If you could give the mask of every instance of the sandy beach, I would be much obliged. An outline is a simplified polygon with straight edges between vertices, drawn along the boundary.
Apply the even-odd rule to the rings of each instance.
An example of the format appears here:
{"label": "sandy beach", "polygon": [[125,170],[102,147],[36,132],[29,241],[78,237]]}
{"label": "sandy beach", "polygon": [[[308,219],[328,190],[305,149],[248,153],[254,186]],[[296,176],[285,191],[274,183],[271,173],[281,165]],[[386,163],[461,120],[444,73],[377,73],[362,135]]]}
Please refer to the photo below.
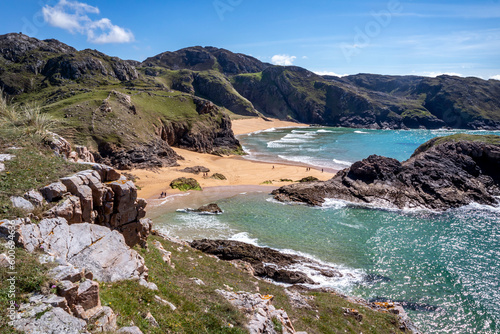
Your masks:
{"label": "sandy beach", "polygon": [[[321,180],[326,180],[332,177],[335,173],[313,169],[307,171],[305,166],[274,164],[251,161],[240,156],[231,156],[223,157],[207,154],[198,153],[182,149],[174,148],[177,153],[186,159],[177,161],[181,166],[175,167],[162,168],[154,171],[150,170],[131,170],[132,174],[138,177],[136,184],[140,189],[138,193],[139,197],[150,199],[159,199],[161,192],[165,192],[169,195],[178,194],[178,190],[171,189],[169,185],[171,181],[179,177],[191,177],[196,179],[200,184],[202,188],[232,186],[248,186],[265,185],[276,188],[291,183],[280,180],[287,179],[295,181],[308,176],[314,176]],[[272,128],[307,126],[307,125],[276,120],[267,121],[255,118],[238,120],[233,121],[233,130],[235,134],[239,135]],[[201,173],[197,175],[192,173],[180,172],[184,167],[203,166],[210,169],[209,176],[215,173],[223,174],[228,180],[217,180],[206,177]]]}

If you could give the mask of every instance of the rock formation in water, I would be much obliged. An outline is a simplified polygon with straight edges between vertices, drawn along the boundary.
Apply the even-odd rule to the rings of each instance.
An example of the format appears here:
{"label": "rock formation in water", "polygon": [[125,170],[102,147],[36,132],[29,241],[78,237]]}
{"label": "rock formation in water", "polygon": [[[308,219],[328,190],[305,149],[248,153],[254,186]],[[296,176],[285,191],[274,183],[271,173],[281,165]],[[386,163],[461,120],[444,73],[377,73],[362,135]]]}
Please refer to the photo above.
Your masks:
{"label": "rock formation in water", "polygon": [[272,192],[276,200],[302,202],[312,205],[322,205],[327,197],[355,203],[377,207],[400,208],[425,208],[435,210],[443,210],[463,206],[473,202],[488,205],[496,205],[498,201],[496,197],[500,194],[500,136],[483,136],[456,135],[442,138],[435,138],[419,147],[409,159],[401,163],[394,159],[373,155],[339,172],[329,181],[287,185]]}

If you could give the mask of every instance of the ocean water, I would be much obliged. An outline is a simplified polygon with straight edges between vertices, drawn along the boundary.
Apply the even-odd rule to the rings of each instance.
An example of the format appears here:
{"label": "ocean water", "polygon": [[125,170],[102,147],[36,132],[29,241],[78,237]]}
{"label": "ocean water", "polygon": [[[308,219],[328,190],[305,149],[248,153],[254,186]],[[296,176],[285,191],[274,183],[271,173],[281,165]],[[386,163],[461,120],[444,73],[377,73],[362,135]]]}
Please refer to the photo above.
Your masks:
{"label": "ocean water", "polygon": [[[152,210],[157,230],[186,239],[209,238],[233,239],[304,255],[334,266],[344,274],[341,278],[312,277],[321,286],[332,287],[342,292],[370,299],[401,301],[416,324],[426,333],[500,333],[500,208],[473,205],[440,213],[425,211],[402,211],[366,208],[330,199],[321,209],[298,204],[282,204],[272,199],[266,187],[249,188],[213,189],[183,197],[183,204],[202,205],[215,199],[224,212],[220,215],[199,215],[176,211],[176,198],[167,199]],[[250,153],[248,158],[267,161],[298,162],[319,168],[339,168],[372,154],[386,155],[401,160],[407,159],[418,145],[435,136],[455,133],[450,131],[432,130],[393,131],[328,128],[298,128],[262,132],[239,138]]]}

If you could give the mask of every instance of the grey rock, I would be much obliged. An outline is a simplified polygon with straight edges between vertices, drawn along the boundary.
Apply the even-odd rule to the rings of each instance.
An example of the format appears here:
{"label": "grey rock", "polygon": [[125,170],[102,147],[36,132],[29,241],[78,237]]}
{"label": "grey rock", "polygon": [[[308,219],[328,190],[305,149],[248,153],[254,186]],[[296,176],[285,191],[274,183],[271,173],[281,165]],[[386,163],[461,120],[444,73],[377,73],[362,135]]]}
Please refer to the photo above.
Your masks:
{"label": "grey rock", "polygon": [[246,292],[233,292],[222,290],[216,290],[216,292],[223,296],[226,299],[234,306],[246,313],[249,321],[246,326],[251,334],[258,334],[262,333],[277,334],[273,321],[274,318],[282,324],[282,333],[296,333],[291,321],[284,310],[277,310],[272,304],[273,296],[257,294],[259,293],[253,294]]}
{"label": "grey rock", "polygon": [[56,182],[51,184],[40,189],[40,191],[44,197],[48,202],[52,202],[61,199],[63,195],[67,192],[67,189],[65,185],[60,182]]}
{"label": "grey rock", "polygon": [[54,207],[50,209],[44,213],[44,217],[49,218],[55,218],[59,217],[67,220],[69,224],[73,224],[82,223],[83,221],[82,215],[82,211],[80,199],[76,196],[70,195],[63,201]]}
{"label": "grey rock", "polygon": [[169,306],[172,311],[175,311],[177,308],[176,309],[175,305],[168,301],[163,299],[160,297],[156,295],[155,296],[155,301],[156,301],[163,305],[168,306]]}
{"label": "grey rock", "polygon": [[105,306],[101,308],[99,312],[92,317],[89,322],[92,323],[96,331],[101,332],[113,332],[117,330],[117,316],[114,312],[110,307]]}
{"label": "grey rock", "polygon": [[[11,262],[9,258],[6,254],[2,253],[1,255],[0,253],[0,267],[7,267],[11,265]],[[13,260],[12,263],[15,263]]]}
{"label": "grey rock", "polygon": [[[100,281],[111,282],[127,279],[138,278],[147,275],[147,269],[141,256],[127,246],[123,237],[118,231],[112,231],[107,227],[85,223],[69,225],[63,217],[53,219],[44,219],[39,224],[24,223],[15,220],[16,230],[16,243],[31,252],[37,249],[42,249],[46,252],[62,258],[76,267],[83,268],[93,273],[96,279]],[[8,227],[0,223],[0,234]]]}
{"label": "grey rock", "polygon": [[0,154],[0,172],[3,172],[5,169],[5,164],[4,166],[3,162],[10,160],[16,156],[9,154]]}
{"label": "grey rock", "polygon": [[10,198],[12,205],[14,208],[18,208],[28,212],[32,212],[35,209],[33,204],[27,200],[22,197],[14,196],[10,197]]}
{"label": "grey rock", "polygon": [[57,307],[51,309],[46,312],[37,320],[36,317],[30,318],[25,318],[15,321],[14,326],[17,330],[27,333],[34,334],[77,334],[88,333],[86,329],[87,324],[84,320],[74,317],[66,312],[61,308]]}
{"label": "grey rock", "polygon": [[44,199],[41,193],[33,189],[24,194],[23,196],[26,200],[30,201],[33,205],[38,206],[40,206],[44,204]]}
{"label": "grey rock", "polygon": [[140,278],[142,279],[139,279],[139,285],[143,286],[149,289],[154,291],[158,291],[159,290],[156,284],[152,282],[147,282],[144,278]]}
{"label": "grey rock", "polygon": [[130,327],[124,327],[120,328],[117,332],[119,334],[143,334],[143,332],[137,326],[134,326]]}
{"label": "grey rock", "polygon": [[148,312],[144,318],[147,320],[152,327],[157,327],[158,329],[159,325],[158,322],[156,320],[153,315],[149,312]]}
{"label": "grey rock", "polygon": [[85,269],[80,269],[68,264],[69,265],[60,265],[54,268],[49,271],[50,276],[54,278],[57,281],[69,281],[74,283],[82,281],[83,279],[87,279],[92,280],[94,275],[90,272],[86,272]]}

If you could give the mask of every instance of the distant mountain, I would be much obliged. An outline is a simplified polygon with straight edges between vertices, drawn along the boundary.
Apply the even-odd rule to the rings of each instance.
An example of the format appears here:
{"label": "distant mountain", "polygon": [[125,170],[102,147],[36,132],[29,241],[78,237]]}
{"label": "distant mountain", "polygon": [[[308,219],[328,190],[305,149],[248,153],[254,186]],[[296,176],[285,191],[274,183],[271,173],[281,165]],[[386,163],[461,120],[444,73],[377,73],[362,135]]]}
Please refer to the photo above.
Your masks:
{"label": "distant mountain", "polygon": [[234,75],[238,74],[259,72],[273,65],[264,63],[253,57],[242,54],[237,54],[224,49],[212,47],[206,47],[197,46],[185,48],[174,52],[165,52],[153,57],[147,58],[141,65],[149,67],[157,66],[164,67],[171,70],[176,70],[187,69],[195,71],[202,71],[215,70],[227,75]]}
{"label": "distant mountain", "polygon": [[[344,77],[320,76],[297,66],[276,66],[262,62],[255,58],[213,47],[191,47],[172,52],[165,52],[141,62],[111,57],[94,50],[78,50],[56,40],[43,41],[20,34],[0,35],[0,87],[16,102],[38,101],[47,112],[66,120],[66,130],[76,141],[108,154],[110,148],[103,149],[102,145],[111,141],[115,150],[132,148],[138,145],[145,145],[162,136],[170,144],[207,152],[236,149],[237,145],[229,130],[230,124],[228,116],[221,115],[266,116],[320,125],[371,128],[435,128],[500,129],[500,81],[444,76],[433,78],[414,76],[393,76],[361,74]],[[209,113],[203,112],[207,100],[215,104]],[[203,124],[203,133],[194,134],[195,124]],[[162,128],[177,134],[167,134]],[[114,100],[121,105],[113,107]]]}

